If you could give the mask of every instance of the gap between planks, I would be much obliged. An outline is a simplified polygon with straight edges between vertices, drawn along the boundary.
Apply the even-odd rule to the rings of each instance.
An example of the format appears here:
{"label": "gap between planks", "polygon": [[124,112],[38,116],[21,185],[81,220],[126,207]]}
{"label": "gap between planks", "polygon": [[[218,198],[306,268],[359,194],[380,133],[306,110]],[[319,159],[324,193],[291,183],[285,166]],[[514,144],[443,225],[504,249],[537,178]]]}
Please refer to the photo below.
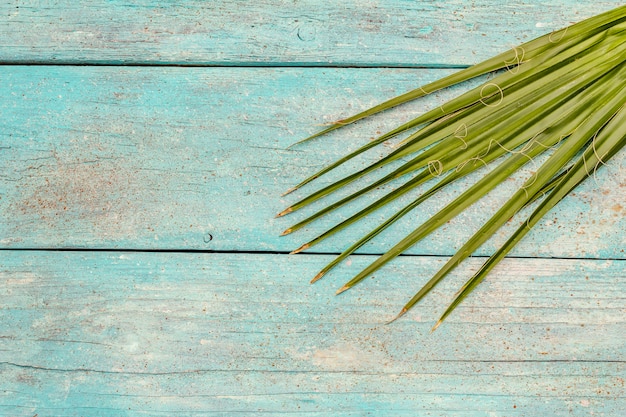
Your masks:
{"label": "gap between planks", "polygon": [[[130,248],[34,248],[0,248],[0,252],[4,251],[9,252],[13,251],[18,252],[92,252],[115,253],[171,253],[212,254],[241,254],[264,255],[280,255],[301,256],[305,255],[318,256],[339,256],[340,252],[327,252],[319,251],[296,254],[292,254],[288,251],[267,251],[257,250],[253,251],[239,250],[213,250],[191,249],[152,249]],[[505,259],[525,259],[583,261],[626,261],[626,257],[590,257],[536,256],[506,256]],[[418,258],[422,257],[437,258],[448,258],[453,256],[453,254],[401,254],[397,257]],[[356,253],[350,256],[382,256],[384,253],[372,252],[367,252],[363,253]],[[471,255],[469,259],[487,259],[489,256],[477,255]]]}

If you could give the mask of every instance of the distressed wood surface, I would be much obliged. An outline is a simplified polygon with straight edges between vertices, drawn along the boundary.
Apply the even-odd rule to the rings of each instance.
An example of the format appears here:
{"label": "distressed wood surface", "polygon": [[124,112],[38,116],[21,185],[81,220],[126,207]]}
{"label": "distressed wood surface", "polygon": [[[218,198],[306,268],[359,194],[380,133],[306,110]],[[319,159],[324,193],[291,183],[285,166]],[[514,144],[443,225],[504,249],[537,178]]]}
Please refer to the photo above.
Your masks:
{"label": "distressed wood surface", "polygon": [[[6,168],[0,175],[0,210],[8,214],[0,226],[0,245],[11,248],[52,248],[56,247],[265,251],[291,251],[364,203],[366,199],[295,234],[280,238],[279,233],[304,216],[301,212],[276,220],[273,215],[320,185],[312,184],[295,195],[279,197],[285,190],[347,150],[366,142],[376,132],[395,125],[461,91],[452,90],[310,144],[287,149],[290,144],[317,130],[319,125],[445,74],[451,70],[365,69],[135,68],[6,66],[1,68],[0,111],[2,115],[0,164]],[[514,254],[528,256],[623,258],[626,233],[624,194],[626,179],[623,152],[571,197],[567,198],[519,247]],[[440,233],[413,248],[413,254],[451,255],[520,183],[514,180],[443,228]],[[399,226],[362,249],[364,253],[379,253],[398,239],[396,231],[416,227],[431,211],[456,193],[457,188],[403,220]],[[336,252],[381,221],[379,214],[317,247],[317,251]],[[512,226],[496,236],[480,253],[488,253],[511,232]],[[352,170],[380,156],[382,151],[374,151],[351,166]],[[319,179],[322,184],[337,176]]]}
{"label": "distressed wood surface", "polygon": [[[327,415],[356,416],[360,415],[513,416],[546,415],[555,416],[590,415],[618,416],[626,407],[624,383],[624,261],[506,260],[494,275],[435,334],[428,330],[463,277],[456,273],[403,320],[387,326],[383,323],[399,308],[408,291],[444,261],[440,258],[404,257],[384,274],[337,298],[332,291],[349,272],[309,287],[301,277],[316,270],[328,257],[302,256],[296,269],[287,255],[57,252],[8,252],[0,261],[0,353],[0,414],[15,416],[50,415]],[[352,258],[352,270],[366,263],[367,255]]]}
{"label": "distressed wood surface", "polygon": [[265,0],[256,2],[221,0],[217,1],[189,0],[174,2],[147,0],[129,2],[104,0],[43,2],[34,0],[7,0],[0,3],[0,15],[3,23],[0,27],[0,61],[16,63],[60,63],[125,64],[276,65],[442,66],[472,64],[525,41],[599,13],[622,5],[621,1],[576,2],[569,0],[546,0],[503,2],[497,0],[467,1],[414,1],[392,0],[376,1],[354,0],[338,2]]}
{"label": "distressed wood surface", "polygon": [[[624,294],[626,227],[624,152],[554,210],[435,333],[428,332],[447,302],[481,260],[470,258],[401,321],[385,325],[421,285],[521,181],[515,178],[428,240],[342,296],[332,294],[403,232],[430,216],[427,210],[417,211],[312,287],[306,282],[332,258],[324,253],[294,256],[285,254],[357,208],[347,209],[282,239],[278,233],[311,211],[275,220],[273,215],[309,191],[330,181],[333,175],[293,196],[279,197],[282,192],[339,155],[472,85],[443,92],[304,146],[287,147],[327,123],[542,34],[623,4],[619,2],[527,1],[348,1],[333,5],[315,1],[135,1],[43,2],[10,0],[0,3],[0,276],[0,416],[230,416],[234,415],[377,416],[620,416],[626,409],[624,350],[626,330]],[[319,252],[335,253],[390,213],[382,213],[318,247]],[[476,253],[483,256],[506,238],[505,229]],[[344,168],[345,173],[382,155],[378,150]],[[425,209],[437,208],[461,189],[455,187]]]}

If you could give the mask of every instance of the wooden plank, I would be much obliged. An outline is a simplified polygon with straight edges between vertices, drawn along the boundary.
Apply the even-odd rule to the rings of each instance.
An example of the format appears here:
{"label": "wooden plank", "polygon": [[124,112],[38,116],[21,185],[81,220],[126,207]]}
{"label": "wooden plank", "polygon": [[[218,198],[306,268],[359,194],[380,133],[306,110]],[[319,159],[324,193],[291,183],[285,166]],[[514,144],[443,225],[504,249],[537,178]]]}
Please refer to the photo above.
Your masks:
{"label": "wooden plank", "polygon": [[475,259],[456,273],[404,319],[389,325],[384,325],[419,282],[443,261],[439,258],[405,257],[382,275],[337,298],[332,290],[371,257],[354,256],[351,265],[311,287],[303,279],[329,258],[321,256],[249,255],[162,253],[4,251],[0,263],[0,373],[0,414],[16,416],[53,415],[202,415],[299,414],[317,416],[331,411],[339,416],[428,414],[437,416],[530,415],[570,416],[617,415],[626,408],[624,347],[624,261],[596,261],[507,259],[436,333],[428,330],[468,270],[479,266]]}
{"label": "wooden plank", "polygon": [[507,4],[487,0],[468,2],[456,1],[412,1],[392,0],[380,1],[358,0],[335,2],[270,0],[247,2],[189,0],[182,2],[142,0],[132,2],[101,0],[82,2],[67,0],[55,1],[53,5],[32,0],[9,0],[0,3],[0,13],[3,23],[0,27],[0,62],[25,63],[159,64],[240,65],[337,65],[380,66],[465,65],[478,62],[510,47],[623,4],[617,0],[579,2],[572,0],[528,0]]}
{"label": "wooden plank", "polygon": [[[280,238],[279,233],[311,210],[274,220],[275,213],[338,175],[332,175],[292,196],[279,197],[284,191],[320,167],[386,129],[462,91],[458,89],[445,92],[315,142],[288,149],[290,144],[317,130],[320,125],[441,76],[450,70],[364,69],[316,69],[48,67],[3,66],[0,78],[1,147],[0,152],[0,212],[7,213],[0,224],[0,246],[12,248],[55,248],[60,247],[218,250],[223,251],[290,251],[357,208],[346,209],[295,234]],[[517,249],[516,255],[534,256],[622,258],[626,236],[625,206],[623,200],[626,178],[623,152],[576,193],[565,201]],[[411,253],[450,255],[520,182],[511,182],[458,219],[443,227],[441,233],[415,247]],[[398,232],[415,227],[443,202],[433,202],[363,249],[364,253],[378,253],[397,239]],[[380,221],[380,215],[317,247],[322,251],[336,252]],[[480,253],[488,253],[517,224],[513,221],[508,229],[494,238]],[[346,168],[355,169],[384,153],[377,150]],[[455,194],[457,187],[445,195],[444,201]]]}

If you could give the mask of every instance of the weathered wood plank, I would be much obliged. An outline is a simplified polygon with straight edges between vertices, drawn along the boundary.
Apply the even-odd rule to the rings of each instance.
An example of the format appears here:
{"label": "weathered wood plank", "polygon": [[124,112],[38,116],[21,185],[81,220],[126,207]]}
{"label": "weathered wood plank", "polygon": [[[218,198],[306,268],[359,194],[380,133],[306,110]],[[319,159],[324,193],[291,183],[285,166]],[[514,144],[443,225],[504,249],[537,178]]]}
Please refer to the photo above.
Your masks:
{"label": "weathered wood plank", "polygon": [[[445,74],[450,70],[184,68],[44,67],[5,66],[0,69],[0,139],[0,211],[4,216],[0,226],[0,245],[13,248],[44,248],[55,247],[290,251],[355,209],[346,209],[294,235],[279,238],[279,233],[303,216],[299,213],[276,220],[273,215],[316,187],[310,186],[298,194],[281,198],[280,194],[316,169],[388,127],[441,102],[461,90],[448,91],[310,144],[287,149],[289,144],[317,130],[320,125]],[[539,256],[622,258],[626,241],[624,153],[620,155],[575,195],[567,198],[517,249],[516,255]],[[515,187],[509,183],[462,217],[443,227],[441,233],[413,248],[413,254],[451,254]],[[411,228],[428,217],[428,211],[420,211],[365,248],[364,253],[379,252],[395,241],[396,231]],[[381,220],[379,216],[317,247],[322,251],[337,251]],[[351,170],[382,154],[377,151],[354,163]],[[480,253],[486,253],[507,236],[502,232]],[[332,177],[319,179],[322,185]],[[456,187],[444,199],[454,195]]]}
{"label": "weathered wood plank", "polygon": [[572,416],[595,415],[617,416],[626,406],[624,383],[624,298],[624,261],[523,260],[507,259],[437,332],[429,334],[430,326],[468,270],[454,275],[405,318],[389,326],[383,323],[401,306],[409,291],[443,261],[437,258],[406,257],[380,275],[340,297],[332,297],[333,290],[351,271],[368,261],[369,256],[354,256],[351,265],[311,287],[301,277],[315,271],[328,257],[260,255],[4,251],[0,264],[0,414],[17,416],[48,415],[248,415],[252,413],[322,415],[331,410],[339,416],[376,415],[414,415],[415,411],[437,416],[530,415]]}
{"label": "weathered wood plank", "polygon": [[340,3],[311,0],[292,2],[273,0],[246,2],[189,0],[182,2],[166,2],[151,0],[129,2],[102,0],[79,2],[67,0],[55,1],[53,5],[31,0],[9,0],[0,3],[0,13],[3,23],[0,27],[0,61],[16,63],[50,63],[252,65],[262,64],[400,66],[441,65],[465,65],[477,62],[527,40],[623,4],[619,0],[580,2],[569,0],[551,0],[517,1],[511,4],[490,0],[472,1],[416,1],[388,0],[382,1],[354,0]]}

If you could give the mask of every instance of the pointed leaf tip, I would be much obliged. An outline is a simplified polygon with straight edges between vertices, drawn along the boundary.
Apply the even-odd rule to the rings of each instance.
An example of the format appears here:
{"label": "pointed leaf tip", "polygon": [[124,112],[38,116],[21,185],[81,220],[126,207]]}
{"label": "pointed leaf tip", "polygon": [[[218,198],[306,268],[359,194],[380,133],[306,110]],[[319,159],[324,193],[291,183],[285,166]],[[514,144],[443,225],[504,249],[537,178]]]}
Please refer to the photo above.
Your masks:
{"label": "pointed leaf tip", "polygon": [[403,308],[397,315],[386,323],[386,324],[390,324],[394,322],[404,315],[408,310],[409,309]]}
{"label": "pointed leaf tip", "polygon": [[297,187],[293,187],[289,189],[280,196],[283,197],[289,194],[298,189]]}
{"label": "pointed leaf tip", "polygon": [[310,247],[308,243],[307,243],[289,253],[292,254],[296,254],[301,252],[309,248]]}
{"label": "pointed leaf tip", "polygon": [[441,319],[437,321],[435,325],[431,328],[430,333],[432,333],[441,325],[442,321]]}
{"label": "pointed leaf tip", "polygon": [[337,289],[336,295],[338,295],[346,291],[351,288],[350,287],[345,285],[342,287],[338,290]]}
{"label": "pointed leaf tip", "polygon": [[280,236],[284,236],[289,234],[292,233],[292,229],[290,228],[289,228],[285,230],[280,234]]}
{"label": "pointed leaf tip", "polygon": [[316,282],[320,279],[325,275],[325,272],[323,271],[319,272],[310,282],[312,284]]}
{"label": "pointed leaf tip", "polygon": [[276,219],[277,218],[281,217],[292,212],[294,210],[290,207],[289,207],[276,215]]}

